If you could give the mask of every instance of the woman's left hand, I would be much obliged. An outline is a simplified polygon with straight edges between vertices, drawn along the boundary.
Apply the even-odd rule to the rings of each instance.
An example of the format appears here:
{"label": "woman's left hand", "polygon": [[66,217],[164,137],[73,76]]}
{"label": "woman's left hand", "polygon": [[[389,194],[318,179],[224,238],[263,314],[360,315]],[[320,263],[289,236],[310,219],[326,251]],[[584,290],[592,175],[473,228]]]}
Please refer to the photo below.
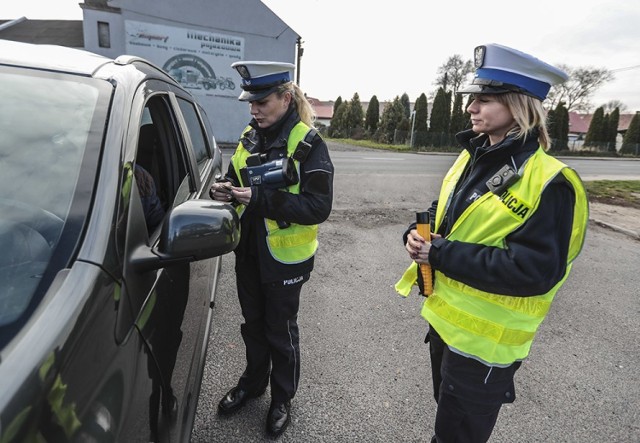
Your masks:
{"label": "woman's left hand", "polygon": [[250,187],[238,187],[232,186],[231,189],[232,194],[235,200],[242,204],[248,205],[251,200],[252,192]]}

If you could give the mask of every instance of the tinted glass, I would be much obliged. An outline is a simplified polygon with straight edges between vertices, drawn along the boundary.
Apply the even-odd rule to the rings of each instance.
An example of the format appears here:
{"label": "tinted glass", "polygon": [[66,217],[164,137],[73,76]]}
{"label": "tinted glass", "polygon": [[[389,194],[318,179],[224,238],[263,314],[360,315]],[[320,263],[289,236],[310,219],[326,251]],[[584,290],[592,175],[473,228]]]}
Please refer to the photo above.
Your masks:
{"label": "tinted glass", "polygon": [[183,99],[178,98],[179,105],[186,122],[190,135],[196,159],[200,169],[201,169],[205,161],[210,158],[209,150],[207,145],[206,138],[201,125],[199,117],[193,104]]}
{"label": "tinted glass", "polygon": [[[74,76],[7,68],[0,70],[0,150],[0,253],[0,327],[10,324],[20,317],[30,305],[48,267],[68,223],[82,221],[84,216],[73,203],[89,140],[102,140],[101,132],[108,103],[104,87],[105,82]],[[105,109],[96,113],[100,101]],[[82,189],[83,193],[90,195],[91,189]],[[102,123],[96,124],[96,119],[102,119]]]}

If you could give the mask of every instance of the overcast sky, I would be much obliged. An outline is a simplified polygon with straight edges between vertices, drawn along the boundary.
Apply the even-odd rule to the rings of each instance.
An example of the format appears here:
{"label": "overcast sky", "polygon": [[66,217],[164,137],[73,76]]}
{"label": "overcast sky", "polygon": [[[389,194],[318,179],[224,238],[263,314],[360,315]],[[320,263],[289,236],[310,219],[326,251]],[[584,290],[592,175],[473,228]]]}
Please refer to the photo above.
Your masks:
{"label": "overcast sky", "polygon": [[[503,0],[454,0],[433,2],[410,0],[395,0],[387,2],[365,2],[358,0],[262,0],[266,5],[302,37],[304,52],[301,63],[301,87],[308,95],[324,100],[334,100],[339,96],[348,101],[357,91],[362,101],[367,101],[375,94],[380,101],[389,100],[406,92],[412,102],[423,92],[428,95],[433,91],[437,70],[451,56],[457,54],[470,60],[475,46],[491,42],[510,46],[533,55],[551,64],[563,63],[573,67],[605,68],[614,72],[615,79],[598,90],[592,100],[594,108],[611,100],[618,100],[628,107],[625,112],[640,111],[640,1],[584,0],[538,0],[529,4]],[[3,0],[0,4],[0,20],[24,16],[33,19],[54,18],[83,19],[78,0]]]}

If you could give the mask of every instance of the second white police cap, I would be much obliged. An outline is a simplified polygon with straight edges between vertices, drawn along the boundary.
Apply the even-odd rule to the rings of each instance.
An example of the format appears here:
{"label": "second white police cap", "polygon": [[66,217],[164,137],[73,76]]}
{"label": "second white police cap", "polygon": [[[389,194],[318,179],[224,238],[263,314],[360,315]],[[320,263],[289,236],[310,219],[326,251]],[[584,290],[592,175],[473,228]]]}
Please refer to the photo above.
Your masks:
{"label": "second white police cap", "polygon": [[560,84],[568,79],[568,75],[561,70],[535,57],[512,48],[492,43],[476,47],[474,51],[474,64],[476,68],[475,77],[471,84],[456,92],[459,93],[490,94],[497,94],[509,92],[519,92],[537,98],[541,101],[545,99],[552,85]]}

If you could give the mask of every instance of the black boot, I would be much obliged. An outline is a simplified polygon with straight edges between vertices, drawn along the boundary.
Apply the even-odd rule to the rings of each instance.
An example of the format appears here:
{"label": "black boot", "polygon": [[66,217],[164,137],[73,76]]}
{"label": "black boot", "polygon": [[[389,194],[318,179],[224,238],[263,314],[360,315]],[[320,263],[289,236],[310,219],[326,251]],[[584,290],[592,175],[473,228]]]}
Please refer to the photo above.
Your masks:
{"label": "black boot", "polygon": [[237,386],[233,388],[223,397],[218,406],[218,413],[221,415],[231,414],[241,408],[245,404],[247,400],[262,396],[266,389],[266,384],[257,390],[252,392],[249,392]]}
{"label": "black boot", "polygon": [[290,422],[291,415],[290,413],[291,405],[290,400],[286,402],[272,402],[267,417],[267,431],[268,435],[275,438],[281,435],[287,428]]}

